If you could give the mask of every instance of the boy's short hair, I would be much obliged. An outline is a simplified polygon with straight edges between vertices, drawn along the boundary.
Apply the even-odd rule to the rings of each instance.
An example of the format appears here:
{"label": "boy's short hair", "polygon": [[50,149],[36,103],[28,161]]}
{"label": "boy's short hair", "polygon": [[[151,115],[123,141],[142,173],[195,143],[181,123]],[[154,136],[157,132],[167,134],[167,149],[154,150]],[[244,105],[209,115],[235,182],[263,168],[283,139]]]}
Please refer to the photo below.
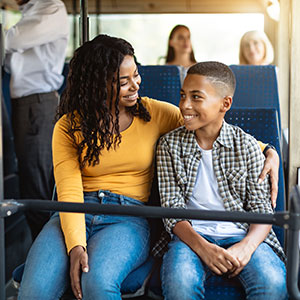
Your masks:
{"label": "boy's short hair", "polygon": [[205,62],[201,62],[194,65],[189,68],[187,74],[195,74],[204,76],[208,78],[222,96],[233,96],[235,89],[236,85],[236,81],[235,76],[231,69],[226,65],[222,63],[215,61],[209,61]]}

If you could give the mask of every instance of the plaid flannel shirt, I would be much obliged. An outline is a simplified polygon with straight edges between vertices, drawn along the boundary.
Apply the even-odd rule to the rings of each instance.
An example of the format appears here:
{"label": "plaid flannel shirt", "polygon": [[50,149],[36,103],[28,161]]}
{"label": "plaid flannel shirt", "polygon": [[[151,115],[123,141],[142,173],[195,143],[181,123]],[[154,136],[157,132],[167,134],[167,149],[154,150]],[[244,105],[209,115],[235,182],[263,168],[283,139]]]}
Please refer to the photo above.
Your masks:
{"label": "plaid flannel shirt", "polygon": [[[262,213],[273,213],[270,197],[270,187],[267,179],[262,183],[258,185],[258,178],[263,167],[265,158],[256,140],[251,136],[238,127],[227,124],[224,120],[222,128],[218,137],[214,143],[212,152],[213,160],[213,166],[217,181],[219,192],[224,202],[225,211],[234,211]],[[180,127],[167,134],[160,139],[157,150],[157,168],[160,198],[162,207],[177,208],[186,208],[187,203],[191,197],[195,183],[199,164],[201,157],[201,152],[199,148],[193,131],[186,130],[185,127]],[[164,219],[164,224],[167,231],[163,233],[162,237],[152,250],[153,256],[160,257],[166,251],[172,230],[176,223],[182,220],[176,219]],[[264,242],[269,244],[281,259],[285,261],[285,255],[275,234],[272,229]],[[235,223],[241,228],[248,231],[249,224],[245,223]]]}

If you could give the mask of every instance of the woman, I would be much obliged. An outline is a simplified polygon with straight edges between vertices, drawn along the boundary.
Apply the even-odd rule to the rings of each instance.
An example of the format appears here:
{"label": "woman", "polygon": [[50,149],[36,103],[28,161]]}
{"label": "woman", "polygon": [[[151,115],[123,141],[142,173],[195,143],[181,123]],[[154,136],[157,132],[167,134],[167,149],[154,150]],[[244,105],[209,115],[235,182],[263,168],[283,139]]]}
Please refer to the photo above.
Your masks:
{"label": "woman", "polygon": [[192,65],[196,63],[190,37],[190,31],[188,27],[184,25],[176,25],[172,30],[169,36],[168,43],[168,47],[166,59],[166,65],[177,65],[180,69],[181,85],[186,75],[187,69]]}
{"label": "woman", "polygon": [[[152,165],[156,141],[163,134],[180,125],[180,114],[177,108],[167,103],[155,101],[147,98],[139,98],[138,91],[141,80],[133,57],[134,51],[131,45],[124,40],[101,35],[77,49],[71,62],[66,91],[63,96],[59,108],[59,120],[55,126],[53,140],[53,158],[58,201],[75,202],[136,205],[144,205],[149,196],[152,177]],[[129,273],[145,261],[149,253],[149,230],[147,221],[143,218],[112,216],[96,216],[80,214],[62,213],[59,220],[57,213],[48,223],[32,248],[27,260],[19,296],[20,299],[58,299],[63,293],[68,283],[68,253],[70,257],[70,274],[73,293],[79,299],[106,299],[121,299],[120,285]],[[34,279],[39,287],[28,289],[33,283]],[[80,274],[83,270],[80,288]],[[46,243],[49,250],[44,249]],[[60,224],[63,232],[61,235]],[[45,266],[46,270],[40,267]]]}
{"label": "woman", "polygon": [[177,65],[182,66],[187,68],[196,63],[192,46],[190,38],[190,31],[188,27],[184,25],[176,25],[170,33],[168,41],[168,47],[166,60],[166,64],[171,65]]}
{"label": "woman", "polygon": [[[156,142],[161,135],[180,125],[181,119],[179,109],[171,104],[137,96],[141,80],[134,59],[134,50],[126,40],[100,35],[76,50],[71,61],[66,90],[59,105],[59,119],[55,126],[53,138],[53,158],[55,178],[57,187],[58,201],[113,204],[118,205],[144,205],[148,199],[153,173],[153,161]],[[73,292],[77,299],[121,299],[120,286],[129,273],[145,261],[149,253],[149,230],[147,220],[138,217],[61,213],[55,214],[45,226],[33,245],[28,255],[19,293],[19,299],[35,299],[52,300],[59,299],[71,282]]]}
{"label": "woman", "polygon": [[240,64],[249,65],[268,65],[272,63],[274,58],[274,53],[272,45],[267,36],[264,32],[256,31],[250,31],[245,33],[241,39],[240,43],[240,47],[239,58]]}

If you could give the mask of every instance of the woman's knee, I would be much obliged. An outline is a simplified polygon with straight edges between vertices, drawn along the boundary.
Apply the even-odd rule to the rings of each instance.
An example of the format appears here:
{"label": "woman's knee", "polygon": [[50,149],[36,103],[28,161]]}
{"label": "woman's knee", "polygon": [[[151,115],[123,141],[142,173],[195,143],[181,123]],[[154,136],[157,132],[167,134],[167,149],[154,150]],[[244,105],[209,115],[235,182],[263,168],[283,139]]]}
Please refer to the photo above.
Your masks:
{"label": "woman's knee", "polygon": [[95,274],[89,272],[87,273],[83,273],[81,279],[82,290],[83,294],[83,298],[86,300],[95,300],[116,299],[112,297],[114,296],[117,300],[121,298],[120,286],[121,286],[117,279],[112,276],[110,276],[109,272],[98,272]]}
{"label": "woman's knee", "polygon": [[47,223],[38,237],[35,241],[30,250],[25,265],[25,267],[21,282],[19,299],[58,299],[66,288],[69,282],[69,261],[61,231],[59,225],[59,220],[54,218]]}

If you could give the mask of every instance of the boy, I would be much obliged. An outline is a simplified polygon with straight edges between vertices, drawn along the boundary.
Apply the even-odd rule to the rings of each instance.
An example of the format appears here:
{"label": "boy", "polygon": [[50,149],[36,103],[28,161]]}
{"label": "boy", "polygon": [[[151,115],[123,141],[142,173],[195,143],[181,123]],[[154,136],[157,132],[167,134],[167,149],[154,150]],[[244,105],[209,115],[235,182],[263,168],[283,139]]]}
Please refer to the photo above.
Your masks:
{"label": "boy", "polygon": [[[203,62],[190,67],[181,92],[180,109],[184,119],[184,126],[174,130],[163,137],[158,145],[157,156],[158,177],[161,203],[162,207],[238,211],[246,211],[266,213],[272,213],[269,185],[266,179],[260,184],[256,182],[264,163],[264,157],[255,139],[237,127],[227,124],[224,120],[225,113],[230,109],[235,88],[235,76],[227,65],[216,62]],[[285,275],[284,253],[270,225],[256,224],[247,224],[213,221],[165,219],[164,223],[168,232],[174,234],[168,250],[164,257],[161,271],[163,294],[166,300],[204,299],[204,283],[209,271],[219,275],[237,276],[245,289],[247,299],[287,299]]]}

